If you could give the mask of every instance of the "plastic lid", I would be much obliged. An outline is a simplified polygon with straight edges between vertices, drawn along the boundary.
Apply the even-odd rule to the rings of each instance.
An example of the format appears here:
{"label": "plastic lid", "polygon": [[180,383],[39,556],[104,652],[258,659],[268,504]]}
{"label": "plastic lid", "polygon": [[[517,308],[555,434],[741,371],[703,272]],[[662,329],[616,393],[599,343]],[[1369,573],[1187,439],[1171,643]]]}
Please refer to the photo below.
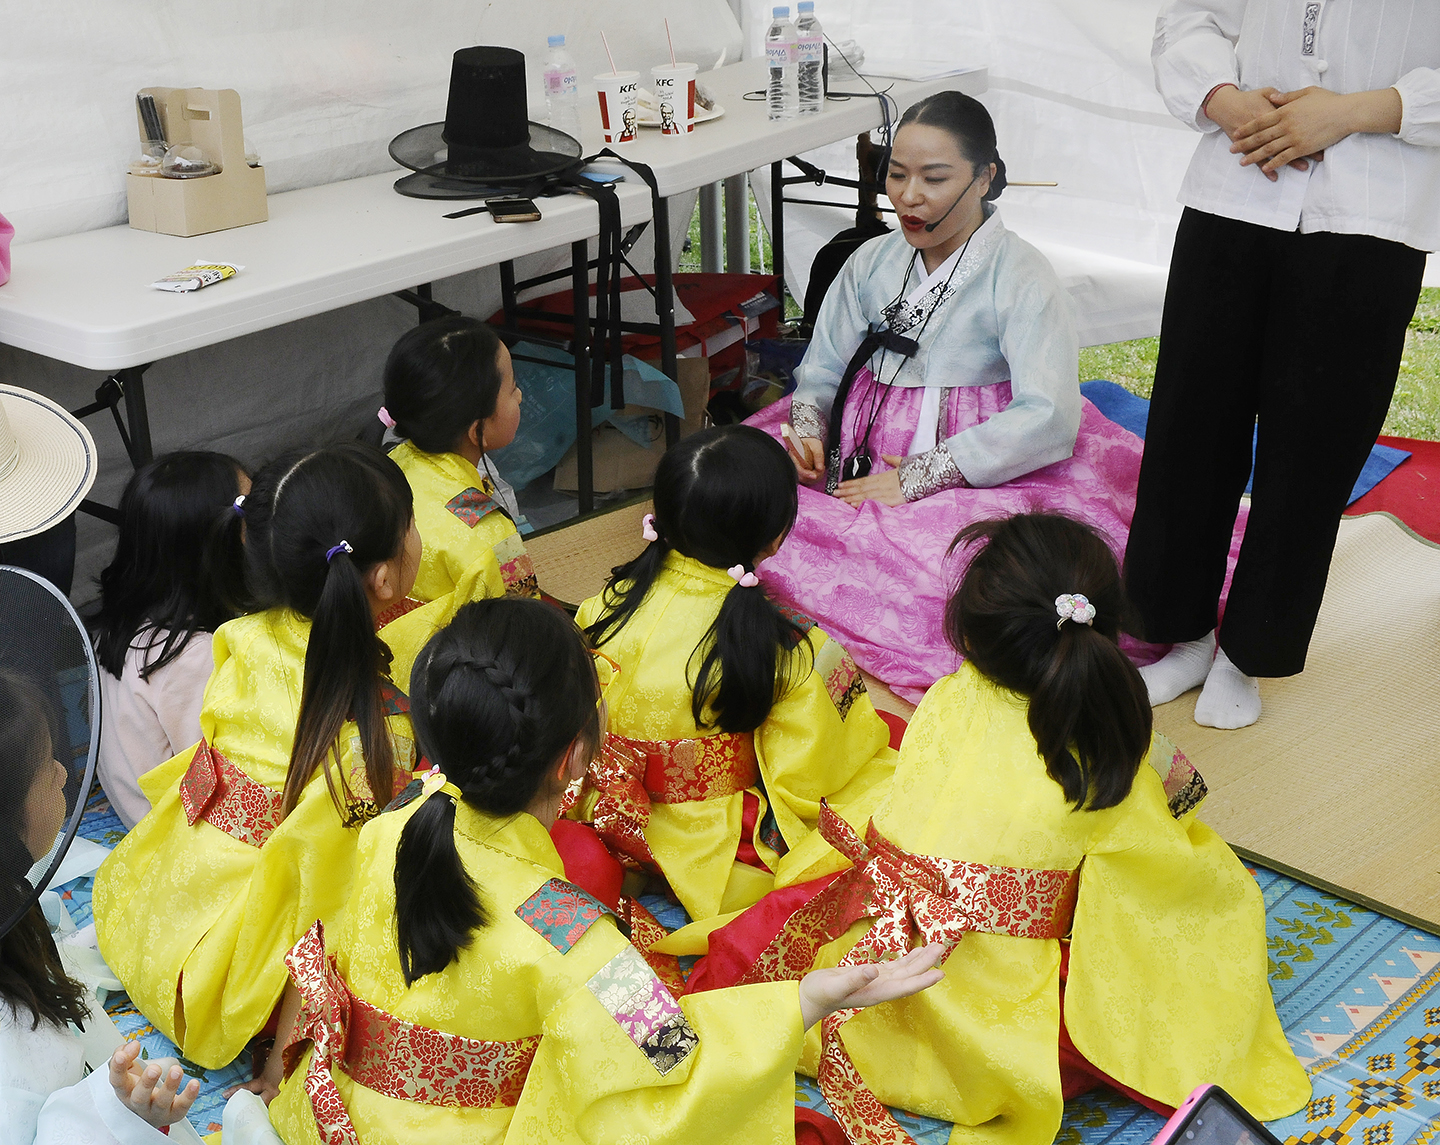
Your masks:
{"label": "plastic lid", "polygon": [[814,4],[813,0],[800,0],[796,7],[799,13],[814,12]]}
{"label": "plastic lid", "polygon": [[790,10],[788,6],[777,6],[773,8],[773,17],[778,18],[788,18]]}
{"label": "plastic lid", "polygon": [[547,43],[549,47],[563,47],[565,44],[565,37],[562,33],[558,35],[550,35],[547,39]]}

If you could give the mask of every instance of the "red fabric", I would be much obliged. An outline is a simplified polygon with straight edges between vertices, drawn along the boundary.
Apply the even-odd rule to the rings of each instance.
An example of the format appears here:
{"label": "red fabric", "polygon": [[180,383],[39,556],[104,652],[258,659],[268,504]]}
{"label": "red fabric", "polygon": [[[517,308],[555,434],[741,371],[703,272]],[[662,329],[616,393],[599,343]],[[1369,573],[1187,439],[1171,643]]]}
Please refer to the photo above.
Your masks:
{"label": "red fabric", "polygon": [[743,793],[743,806],[741,830],[736,856],[739,861],[756,868],[769,872],[769,867],[760,857],[754,845],[754,836],[759,817],[759,798],[752,792],[748,790]]}
{"label": "red fabric", "polygon": [[1433,542],[1440,543],[1440,442],[1383,436],[1378,439],[1381,444],[1408,451],[1412,454],[1369,492],[1349,506],[1344,512],[1349,516],[1378,511],[1388,512],[1396,516],[1417,533]]}
{"label": "red fabric", "polygon": [[898,751],[908,724],[906,720],[897,714],[877,709],[877,713],[890,729],[890,735],[889,746]]}
{"label": "red fabric", "polygon": [[1058,1042],[1062,1095],[1067,1100],[1091,1090],[1102,1084],[1109,1087],[1155,1112],[1167,1117],[1174,1113],[1174,1108],[1126,1087],[1090,1063],[1076,1048],[1067,1030],[1064,1019],[1065,988],[1068,977],[1069,942],[1061,942],[1060,992],[1060,1019]]}
{"label": "red fabric", "polygon": [[560,819],[551,828],[551,838],[563,862],[567,880],[582,889],[619,914],[624,869],[600,839],[591,825]]}
{"label": "red fabric", "polygon": [[795,1137],[796,1145],[849,1145],[843,1130],[834,1120],[812,1109],[795,1106]]}
{"label": "red fabric", "polygon": [[699,960],[687,981],[687,993],[696,993],[733,985],[746,974],[759,956],[772,942],[792,915],[838,877],[837,872],[806,883],[773,891],[728,924],[710,933],[708,954]]}

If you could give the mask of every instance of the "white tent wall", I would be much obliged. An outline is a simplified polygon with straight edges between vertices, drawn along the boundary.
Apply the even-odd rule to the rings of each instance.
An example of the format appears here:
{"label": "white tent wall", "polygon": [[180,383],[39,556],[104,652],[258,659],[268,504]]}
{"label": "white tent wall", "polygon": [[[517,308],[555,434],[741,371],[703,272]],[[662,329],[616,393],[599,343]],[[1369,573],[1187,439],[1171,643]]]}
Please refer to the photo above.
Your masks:
{"label": "white tent wall", "polygon": [[[1158,334],[1170,249],[1181,209],[1174,199],[1199,135],[1170,116],[1155,90],[1149,55],[1159,0],[817,0],[816,13],[832,41],[855,39],[868,57],[989,64],[989,91],[981,98],[995,119],[1000,151],[1012,180],[1059,182],[1059,188],[1009,188],[998,201],[1006,224],[1046,253],[1077,304],[1082,343],[1088,345]],[[785,272],[793,294],[802,299],[814,253],[834,234],[852,224],[850,212],[797,205],[786,209]],[[744,0],[743,24],[748,52],[760,52],[773,5],[767,0]],[[854,177],[853,147],[848,142],[805,156],[833,174]],[[769,220],[769,171],[751,178],[763,219]],[[823,190],[800,184],[789,193],[808,198],[828,197]],[[1440,285],[1440,260],[1431,260],[1430,285]]]}
{"label": "white tent wall", "polygon": [[[124,169],[138,147],[133,94],[148,85],[232,87],[240,93],[248,140],[262,157],[271,194],[392,169],[385,146],[401,129],[444,118],[452,52],[475,43],[504,44],[526,52],[531,116],[543,120],[542,67],[548,34],[564,31],[583,80],[608,68],[599,33],[604,28],[619,67],[643,70],[668,58],[662,17],[669,18],[677,52],[709,69],[723,51],[732,62],[741,56],[741,32],[727,0],[671,0],[658,6],[583,3],[579,0],[431,1],[423,5],[398,5],[372,0],[212,0],[200,5],[161,0],[103,4],[87,0],[63,0],[49,5],[7,5],[0,54],[0,209],[16,225],[16,244],[126,222]],[[416,320],[414,309],[393,298],[382,298],[157,363],[146,376],[155,449],[219,448],[255,465],[288,448],[352,433],[373,413],[384,357],[395,337]],[[0,380],[41,391],[73,409],[89,402],[101,376],[0,345]],[[492,269],[436,283],[436,299],[472,314],[486,316],[499,306],[498,274]],[[109,555],[115,530],[82,514],[74,598],[82,604],[95,595],[94,577]],[[100,450],[100,475],[93,497],[114,505],[131,470],[113,425],[98,417],[89,420]],[[693,194],[674,201],[672,247],[678,253],[693,206]],[[568,249],[520,262],[520,277],[568,264]],[[643,269],[654,259],[648,232],[631,257]]]}

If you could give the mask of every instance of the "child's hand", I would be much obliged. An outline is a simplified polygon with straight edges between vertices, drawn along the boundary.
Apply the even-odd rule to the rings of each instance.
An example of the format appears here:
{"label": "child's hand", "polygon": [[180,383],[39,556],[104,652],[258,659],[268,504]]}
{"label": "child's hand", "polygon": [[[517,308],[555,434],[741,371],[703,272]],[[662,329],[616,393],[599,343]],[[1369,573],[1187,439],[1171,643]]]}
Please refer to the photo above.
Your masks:
{"label": "child's hand", "polygon": [[140,1045],[136,1042],[129,1042],[115,1051],[110,1060],[110,1082],[122,1104],[153,1127],[163,1128],[183,1119],[198,1096],[199,1082],[193,1079],[183,1085],[184,1073],[174,1058],[168,1058],[142,1063],[138,1059]]}
{"label": "child's hand", "polygon": [[931,944],[909,952],[901,958],[883,962],[811,971],[801,980],[799,989],[802,1019],[807,1030],[830,1013],[840,1009],[861,1008],[913,995],[938,983],[945,975],[938,965],[945,952],[941,944]]}
{"label": "child's hand", "polygon": [[1308,157],[1320,158],[1324,150],[1352,134],[1361,132],[1398,133],[1404,105],[1394,88],[1343,95],[1313,86],[1292,92],[1271,94],[1268,99],[1275,107],[1241,125],[1233,136],[1232,153],[1243,154],[1241,165],[1257,165],[1272,181],[1279,166]]}
{"label": "child's hand", "polygon": [[782,425],[782,440],[799,476],[802,481],[812,481],[823,475],[825,469],[824,458],[824,445],[819,439],[811,437],[801,439],[796,436],[793,429],[788,424]]}
{"label": "child's hand", "polygon": [[267,1106],[278,1096],[280,1079],[271,1077],[268,1072],[258,1077],[225,1090],[223,1095],[227,1101],[235,1093],[243,1090],[257,1094]]}
{"label": "child's hand", "polygon": [[873,500],[891,507],[907,503],[900,485],[898,468],[904,458],[896,456],[884,455],[882,459],[891,469],[865,477],[843,481],[838,486],[835,495],[857,509],[867,500]]}

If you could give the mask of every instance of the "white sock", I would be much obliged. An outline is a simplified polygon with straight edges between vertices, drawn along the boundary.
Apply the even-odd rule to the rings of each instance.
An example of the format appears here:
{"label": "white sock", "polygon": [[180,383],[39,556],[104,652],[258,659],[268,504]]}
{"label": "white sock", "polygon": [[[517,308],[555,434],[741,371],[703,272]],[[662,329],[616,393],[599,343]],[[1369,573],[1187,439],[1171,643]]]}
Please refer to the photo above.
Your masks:
{"label": "white sock", "polygon": [[1229,660],[1222,648],[1218,653],[1195,708],[1194,719],[1199,724],[1229,731],[1248,726],[1257,721],[1261,713],[1261,705],[1258,679],[1244,674]]}
{"label": "white sock", "polygon": [[1216,637],[1214,631],[1200,639],[1174,645],[1171,651],[1157,662],[1139,668],[1139,672],[1147,687],[1152,707],[1162,704],[1205,682],[1215,655]]}

